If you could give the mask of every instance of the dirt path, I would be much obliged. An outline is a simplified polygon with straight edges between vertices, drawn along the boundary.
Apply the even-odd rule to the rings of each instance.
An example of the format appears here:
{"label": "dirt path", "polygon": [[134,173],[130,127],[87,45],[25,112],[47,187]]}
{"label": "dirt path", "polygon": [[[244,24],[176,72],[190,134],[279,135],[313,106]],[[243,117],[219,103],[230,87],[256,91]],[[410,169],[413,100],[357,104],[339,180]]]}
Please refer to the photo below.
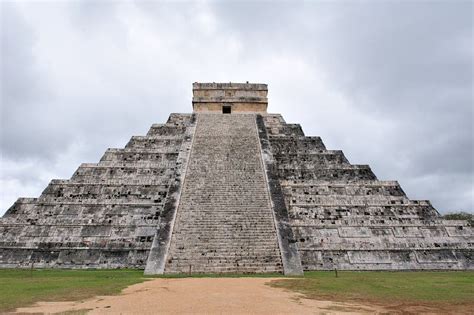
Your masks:
{"label": "dirt path", "polygon": [[122,314],[151,314],[162,313],[185,314],[314,314],[341,314],[362,314],[383,312],[384,310],[376,306],[362,305],[351,303],[344,303],[303,299],[300,295],[264,285],[273,279],[266,278],[185,278],[183,279],[156,279],[127,287],[121,295],[97,297],[85,301],[67,302],[41,302],[31,307],[16,309],[20,313],[55,313],[79,310],[89,310],[89,314],[101,314],[105,313]]}

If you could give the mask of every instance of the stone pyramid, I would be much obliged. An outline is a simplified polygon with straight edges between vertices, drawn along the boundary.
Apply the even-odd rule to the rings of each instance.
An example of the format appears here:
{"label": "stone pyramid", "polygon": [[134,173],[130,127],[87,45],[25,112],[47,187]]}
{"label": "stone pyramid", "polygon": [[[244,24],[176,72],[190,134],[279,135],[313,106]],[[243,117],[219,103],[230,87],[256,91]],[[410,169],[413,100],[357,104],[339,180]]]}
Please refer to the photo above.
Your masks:
{"label": "stone pyramid", "polygon": [[474,232],[466,221],[445,221],[427,200],[409,200],[396,181],[378,181],[368,165],[351,165],[340,150],[327,150],[319,137],[306,137],[299,125],[286,123],[280,114],[267,114],[267,88],[266,84],[194,83],[193,88],[193,114],[171,114],[166,124],[153,125],[146,136],[133,136],[124,149],[108,149],[99,163],[81,165],[69,180],[53,180],[38,198],[19,198],[0,220],[0,267],[89,268],[142,268],[148,274],[174,273],[281,272],[288,274],[301,274],[303,270],[357,270],[474,269],[473,258]]}

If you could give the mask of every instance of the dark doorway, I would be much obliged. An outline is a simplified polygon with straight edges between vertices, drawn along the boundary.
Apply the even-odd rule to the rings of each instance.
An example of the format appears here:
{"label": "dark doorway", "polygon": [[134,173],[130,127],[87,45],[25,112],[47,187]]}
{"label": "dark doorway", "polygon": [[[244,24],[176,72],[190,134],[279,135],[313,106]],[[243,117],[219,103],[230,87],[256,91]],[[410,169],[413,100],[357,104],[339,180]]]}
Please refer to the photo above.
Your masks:
{"label": "dark doorway", "polygon": [[231,114],[231,106],[223,106],[222,109],[223,114]]}

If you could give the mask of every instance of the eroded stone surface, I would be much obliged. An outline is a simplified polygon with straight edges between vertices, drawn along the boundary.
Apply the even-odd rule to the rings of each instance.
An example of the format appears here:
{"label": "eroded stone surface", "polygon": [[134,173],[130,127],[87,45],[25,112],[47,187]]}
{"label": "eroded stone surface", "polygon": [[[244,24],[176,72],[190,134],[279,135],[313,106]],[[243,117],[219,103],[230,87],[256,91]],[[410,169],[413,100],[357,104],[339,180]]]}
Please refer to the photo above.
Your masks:
{"label": "eroded stone surface", "polygon": [[53,180],[38,199],[20,198],[6,213],[0,221],[0,267],[29,267],[33,262],[35,267],[95,268],[115,268],[119,267],[144,268],[146,263],[152,242],[159,227],[167,224],[163,220],[167,203],[173,193],[172,188],[179,184],[182,159],[180,155],[185,153],[191,141],[192,129],[195,123],[192,114],[172,114],[166,124],[152,126],[147,136],[133,137],[124,149],[108,149],[98,164],[82,164],[70,180]]}
{"label": "eroded stone surface", "polygon": [[194,112],[214,112],[223,113],[223,106],[226,106],[231,112],[266,113],[268,105],[268,98],[267,100],[268,89],[266,84],[238,83],[193,83],[193,108]]}
{"label": "eroded stone surface", "polygon": [[368,165],[353,165],[349,163],[342,152],[327,150],[319,137],[306,137],[299,125],[287,124],[281,115],[270,114],[262,116],[267,131],[273,160],[274,172],[279,179],[283,191],[291,226],[296,239],[304,270],[329,270],[335,268],[345,270],[457,269],[473,269],[473,245],[474,237],[473,228],[468,226],[465,221],[443,221],[428,200],[410,200],[396,181],[378,181]]}

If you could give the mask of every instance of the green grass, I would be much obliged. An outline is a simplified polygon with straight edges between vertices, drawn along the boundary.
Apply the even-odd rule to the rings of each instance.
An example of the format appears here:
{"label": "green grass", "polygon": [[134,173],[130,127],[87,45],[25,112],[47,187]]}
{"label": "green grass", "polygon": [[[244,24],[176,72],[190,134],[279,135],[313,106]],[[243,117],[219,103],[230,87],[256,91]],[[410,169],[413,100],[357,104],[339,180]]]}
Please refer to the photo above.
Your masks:
{"label": "green grass", "polygon": [[440,305],[449,310],[460,305],[468,309],[474,305],[474,272],[339,272],[336,279],[334,272],[306,272],[304,277],[287,278],[279,274],[262,274],[258,275],[248,274],[182,274],[145,277],[142,270],[36,270],[0,269],[0,313],[11,310],[17,307],[30,305],[38,301],[49,301],[82,300],[98,295],[110,295],[117,294],[127,286],[144,281],[151,278],[220,277],[276,277],[281,278],[270,283],[271,286],[288,289],[302,293],[308,298],[344,301],[363,301],[388,305],[393,305],[394,303]]}
{"label": "green grass", "polygon": [[327,298],[340,301],[355,300],[369,301],[377,303],[408,303],[451,304],[456,303],[474,305],[474,272],[347,272],[339,271],[337,279],[334,272],[306,272],[304,278],[294,279],[283,279],[270,283],[275,287],[288,289],[302,293],[308,298],[321,299]]}
{"label": "green grass", "polygon": [[0,313],[11,310],[17,307],[26,306],[38,301],[51,301],[80,300],[92,297],[98,295],[105,295],[118,294],[121,290],[130,285],[141,282],[145,280],[142,270],[36,270],[0,269]]}

